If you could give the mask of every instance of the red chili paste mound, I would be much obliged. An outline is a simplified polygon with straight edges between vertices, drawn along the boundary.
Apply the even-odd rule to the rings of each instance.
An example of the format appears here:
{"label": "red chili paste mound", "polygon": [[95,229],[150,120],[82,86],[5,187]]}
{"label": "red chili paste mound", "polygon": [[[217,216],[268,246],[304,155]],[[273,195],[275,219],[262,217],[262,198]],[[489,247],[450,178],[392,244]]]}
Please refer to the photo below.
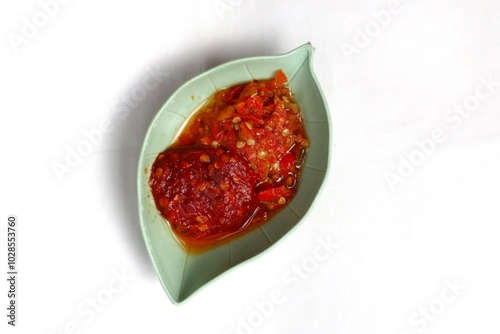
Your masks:
{"label": "red chili paste mound", "polygon": [[258,209],[259,203],[257,199],[255,186],[258,180],[257,173],[250,167],[245,159],[239,154],[231,154],[228,150],[220,148],[183,148],[171,149],[159,155],[153,166],[150,185],[158,208],[180,235],[198,240],[213,240],[242,229],[249,221]]}
{"label": "red chili paste mound", "polygon": [[177,142],[158,156],[152,168],[149,182],[157,208],[168,221],[184,243],[197,246],[212,242],[233,234],[248,226],[264,222],[281,209],[295,196],[301,169],[309,143],[304,129],[301,111],[288,87],[286,75],[279,69],[274,78],[235,85],[218,91],[193,117],[180,135]]}

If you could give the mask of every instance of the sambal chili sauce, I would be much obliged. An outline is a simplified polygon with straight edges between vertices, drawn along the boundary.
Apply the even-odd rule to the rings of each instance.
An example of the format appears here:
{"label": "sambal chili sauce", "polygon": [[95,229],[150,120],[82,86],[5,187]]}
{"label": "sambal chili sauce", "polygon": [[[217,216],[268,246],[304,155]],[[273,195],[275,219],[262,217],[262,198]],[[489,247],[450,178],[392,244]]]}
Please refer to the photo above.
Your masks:
{"label": "sambal chili sauce", "polygon": [[152,167],[149,182],[157,208],[168,221],[183,243],[189,246],[200,247],[240,231],[249,226],[264,222],[284,207],[295,196],[301,169],[309,143],[303,124],[302,114],[290,91],[285,74],[279,69],[274,78],[235,85],[218,91],[193,117],[180,135],[176,143],[158,156]]}

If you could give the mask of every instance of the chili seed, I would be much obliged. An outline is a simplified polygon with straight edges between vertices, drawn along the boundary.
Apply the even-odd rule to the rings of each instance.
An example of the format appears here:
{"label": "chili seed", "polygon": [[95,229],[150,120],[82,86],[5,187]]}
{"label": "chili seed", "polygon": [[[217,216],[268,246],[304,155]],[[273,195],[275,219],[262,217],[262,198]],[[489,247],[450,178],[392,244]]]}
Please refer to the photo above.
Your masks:
{"label": "chili seed", "polygon": [[239,117],[234,117],[232,121],[232,123],[236,124],[237,123],[241,122],[241,118]]}
{"label": "chili seed", "polygon": [[278,204],[281,205],[285,204],[286,203],[286,199],[282,196],[281,196],[278,201]]}
{"label": "chili seed", "polygon": [[248,139],[246,142],[246,144],[250,146],[254,146],[255,144],[255,140],[253,139]]}
{"label": "chili seed", "polygon": [[200,161],[208,163],[209,161],[210,163],[210,159],[208,155],[204,154],[202,154],[199,159],[200,159]]}
{"label": "chili seed", "polygon": [[239,141],[236,143],[236,147],[239,148],[241,148],[245,146],[246,145],[245,142],[241,141]]}

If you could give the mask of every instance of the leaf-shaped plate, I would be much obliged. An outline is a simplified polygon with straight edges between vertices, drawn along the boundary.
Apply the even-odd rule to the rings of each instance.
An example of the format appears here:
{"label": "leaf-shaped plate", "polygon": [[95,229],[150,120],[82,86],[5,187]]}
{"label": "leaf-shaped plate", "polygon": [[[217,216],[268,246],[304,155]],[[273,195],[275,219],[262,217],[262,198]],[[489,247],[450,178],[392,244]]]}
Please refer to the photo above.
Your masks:
{"label": "leaf-shaped plate", "polygon": [[[145,243],[162,286],[173,303],[181,304],[207,284],[224,273],[264,252],[281,240],[294,229],[310,210],[323,185],[329,164],[331,140],[329,114],[327,103],[312,68],[312,56],[315,49],[308,43],[284,55],[245,58],[222,64],[199,75],[182,85],[166,102],[152,121],[145,138],[140,157],[138,171],[138,196],[140,221]],[[282,69],[288,78],[290,87],[302,109],[307,134],[311,142],[301,176],[297,194],[287,207],[262,226],[218,246],[202,252],[190,253],[178,242],[165,219],[157,212],[148,183],[150,169],[156,157],[172,143],[181,128],[196,109],[218,89],[237,83],[258,79],[272,78],[278,69]]]}

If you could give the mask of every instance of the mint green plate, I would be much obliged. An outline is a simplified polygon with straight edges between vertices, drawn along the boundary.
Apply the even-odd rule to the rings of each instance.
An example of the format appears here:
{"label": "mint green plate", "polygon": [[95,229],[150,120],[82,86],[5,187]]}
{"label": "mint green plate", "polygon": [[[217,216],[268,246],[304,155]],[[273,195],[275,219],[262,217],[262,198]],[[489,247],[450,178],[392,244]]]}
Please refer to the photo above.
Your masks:
{"label": "mint green plate", "polygon": [[[152,121],[145,138],[140,157],[138,171],[138,194],[140,221],[145,243],[162,286],[173,303],[181,304],[214,279],[243,263],[252,259],[269,249],[293,230],[311,209],[323,185],[328,169],[331,144],[330,124],[328,106],[312,68],[312,59],[314,48],[308,43],[284,55],[245,58],[229,62],[209,70],[184,83],[166,102]],[[288,77],[290,87],[302,109],[307,133],[312,144],[308,151],[297,194],[288,206],[271,220],[260,227],[237,238],[201,253],[189,253],[179,244],[165,219],[160,216],[156,208],[148,185],[149,171],[157,155],[170,145],[186,121],[196,109],[218,89],[237,83],[274,77],[276,70],[281,68]]]}

